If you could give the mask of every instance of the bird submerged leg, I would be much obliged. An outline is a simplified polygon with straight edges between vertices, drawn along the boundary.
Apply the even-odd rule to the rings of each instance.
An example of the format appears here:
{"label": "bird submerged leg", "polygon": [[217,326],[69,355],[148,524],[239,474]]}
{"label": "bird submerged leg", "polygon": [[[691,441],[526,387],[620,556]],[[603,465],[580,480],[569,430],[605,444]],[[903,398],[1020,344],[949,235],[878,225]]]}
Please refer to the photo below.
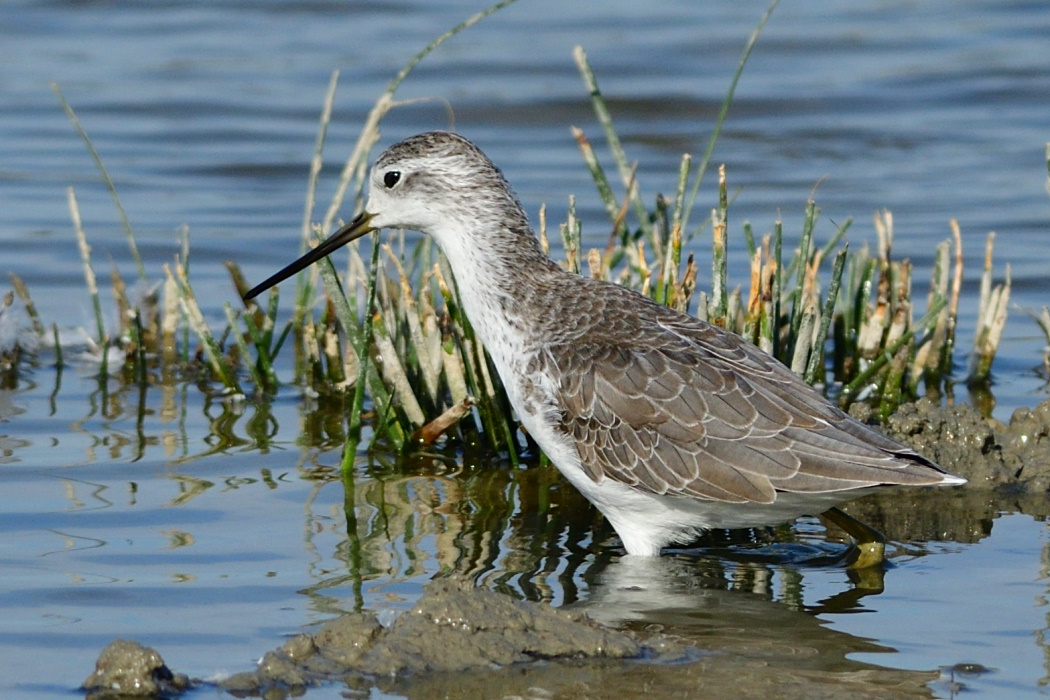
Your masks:
{"label": "bird submerged leg", "polygon": [[851,570],[858,570],[881,565],[885,562],[885,537],[881,532],[854,518],[837,507],[833,507],[821,514],[824,518],[846,532],[854,541],[854,550],[847,559],[847,568]]}

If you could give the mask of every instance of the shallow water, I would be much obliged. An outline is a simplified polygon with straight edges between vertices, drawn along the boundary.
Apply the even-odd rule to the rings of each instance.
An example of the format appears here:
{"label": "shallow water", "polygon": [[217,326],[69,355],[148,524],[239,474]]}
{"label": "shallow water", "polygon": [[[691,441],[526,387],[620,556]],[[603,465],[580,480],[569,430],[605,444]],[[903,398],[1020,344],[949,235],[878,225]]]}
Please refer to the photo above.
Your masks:
{"label": "shallow water", "polygon": [[[746,666],[748,661],[821,673],[887,667],[872,683],[904,682],[901,693],[951,695],[950,679],[900,673],[974,663],[994,670],[953,679],[990,696],[1042,696],[1047,678],[1044,502],[980,496],[919,500],[913,508],[949,519],[921,529],[888,520],[886,531],[898,543],[882,594],[861,596],[841,566],[811,562],[812,555],[840,551],[817,521],[729,541],[659,561],[629,586],[611,534],[554,473],[442,458],[398,464],[389,456],[361,457],[355,486],[356,528],[346,527],[343,484],[321,467],[337,463],[341,426],[307,421],[300,396],[285,390],[270,407],[231,405],[190,385],[144,392],[94,380],[89,363],[78,362],[59,377],[44,365],[0,396],[0,688],[8,696],[63,697],[85,678],[101,646],[122,635],[156,646],[174,668],[198,676],[243,670],[285,636],[343,610],[407,608],[433,574],[452,570],[519,597],[588,607],[596,617],[635,627],[657,624]],[[22,1],[0,4],[0,266],[25,278],[44,317],[65,328],[88,323],[91,314],[65,201],[65,187],[75,186],[100,275],[112,259],[129,279],[134,275],[118,220],[89,157],[47,85],[54,79],[73,105],[115,181],[153,280],[177,250],[175,230],[184,223],[191,229],[193,280],[205,310],[217,323],[223,302],[235,298],[221,262],[232,257],[258,280],[294,256],[321,99],[332,69],[342,71],[319,202],[323,207],[365,114],[396,70],[432,38],[479,8],[471,3],[76,3]],[[959,347],[969,344],[985,233],[997,231],[996,264],[1011,263],[1016,304],[1035,310],[1049,302],[1045,144],[1050,107],[1050,10],[1042,3],[940,2],[786,3],[776,10],[745,72],[713,161],[728,166],[730,186],[742,188],[730,212],[732,234],[748,219],[763,233],[780,214],[794,235],[812,189],[824,213],[818,237],[852,215],[852,244],[874,243],[870,212],[888,206],[896,215],[896,255],[913,257],[921,280],[952,216],[962,225],[967,267]],[[575,43],[587,49],[647,199],[672,191],[681,152],[701,153],[746,37],[765,8],[764,3],[605,3],[598,17],[590,5],[523,0],[453,40],[418,67],[398,97],[430,99],[395,109],[384,126],[384,144],[423,129],[448,127],[447,99],[459,131],[478,142],[503,169],[532,217],[545,202],[550,222],[560,221],[574,192],[589,241],[603,241],[608,226],[567,127],[576,123],[597,143],[601,136],[570,55]],[[1045,341],[1031,320],[1013,310],[996,368],[997,417],[1045,398],[1045,381],[1035,373]],[[709,172],[697,212],[714,202],[714,177]],[[731,250],[732,278],[743,281],[743,256]],[[637,672],[616,678],[614,688],[630,688]],[[423,697],[413,686],[387,692]],[[770,628],[800,636],[770,639]],[[337,697],[331,686],[310,695]]]}

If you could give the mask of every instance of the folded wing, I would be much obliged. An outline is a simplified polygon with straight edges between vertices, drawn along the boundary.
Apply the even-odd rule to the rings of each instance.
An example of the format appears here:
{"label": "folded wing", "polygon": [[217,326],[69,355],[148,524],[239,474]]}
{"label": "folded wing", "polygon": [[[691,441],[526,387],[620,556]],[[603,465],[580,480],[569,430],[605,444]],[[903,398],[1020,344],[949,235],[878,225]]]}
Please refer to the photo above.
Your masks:
{"label": "folded wing", "polygon": [[555,375],[562,378],[559,397],[561,425],[578,447],[583,466],[595,481],[608,478],[658,494],[677,494],[720,501],[771,503],[779,492],[831,492],[884,484],[932,484],[942,482],[945,473],[920,455],[856,421],[832,405],[781,364],[738,337],[698,322],[664,326],[659,333],[646,333],[646,347],[613,341],[548,350],[545,360],[558,365]]}

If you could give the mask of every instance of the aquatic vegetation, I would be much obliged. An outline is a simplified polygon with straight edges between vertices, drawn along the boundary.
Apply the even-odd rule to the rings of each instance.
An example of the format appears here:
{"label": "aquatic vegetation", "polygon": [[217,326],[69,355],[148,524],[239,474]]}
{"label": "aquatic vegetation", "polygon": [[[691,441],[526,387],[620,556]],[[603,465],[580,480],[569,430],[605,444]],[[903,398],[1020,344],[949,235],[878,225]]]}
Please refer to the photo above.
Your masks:
{"label": "aquatic vegetation", "polygon": [[[33,353],[37,348],[42,328],[37,329],[30,325],[30,313],[21,296],[16,297],[14,292],[8,292],[0,301],[0,389],[14,388],[17,384],[17,369],[25,354]],[[19,279],[20,289],[25,290]],[[33,320],[39,323],[34,316]]]}
{"label": "aquatic vegetation", "polygon": [[[301,274],[290,291],[291,311],[282,311],[276,288],[261,302],[224,303],[224,325],[210,327],[193,291],[188,231],[172,263],[151,274],[139,256],[133,232],[101,158],[56,86],[56,94],[90,151],[116,204],[136,269],[136,280],[129,286],[117,271],[110,276],[119,326],[108,328],[75,193],[68,190],[70,213],[97,322],[89,335],[103,375],[112,374],[130,383],[197,381],[217,386],[227,397],[264,402],[289,387],[316,398],[346,421],[345,464],[355,455],[362,427],[369,425],[372,440],[397,449],[429,444],[443,436],[466,448],[500,451],[514,460],[530,445],[517,429],[504,390],[462,311],[455,282],[446,261],[429,239],[410,244],[403,231],[374,236],[367,251],[352,244],[342,271],[328,258]],[[738,227],[751,272],[747,290],[729,283],[727,261],[736,224],[731,222],[730,168],[718,167],[717,200],[701,224],[691,224],[698,194],[736,84],[768,15],[768,11],[747,43],[702,159],[682,156],[675,191],[648,204],[613,123],[613,117],[582,47],[573,53],[603,136],[598,146],[580,129],[572,131],[610,223],[604,248],[587,248],[572,196],[566,221],[558,225],[562,262],[568,269],[617,282],[744,336],[845,405],[858,400],[870,401],[882,417],[921,392],[936,394],[955,379],[954,353],[964,255],[958,223],[950,222],[951,236],[939,245],[921,316],[913,294],[912,263],[893,257],[893,216],[887,211],[876,213],[877,246],[851,248],[845,243],[850,219],[823,234],[819,206],[806,201],[801,230],[787,233],[779,219],[761,236],[746,221]],[[382,119],[396,104],[394,94],[416,65],[444,41],[515,0],[504,0],[435,39],[400,70],[372,108],[342,169],[334,197],[320,217],[314,203],[339,73],[333,74],[323,105],[307,188],[299,251],[328,235],[347,199],[359,206]],[[58,365],[63,362],[57,328],[47,330],[36,316],[27,287],[18,279],[0,310],[0,384],[15,385],[21,365],[40,362],[35,348],[49,338]],[[1002,282],[995,285],[989,235],[968,382],[987,382],[1006,318],[1010,289],[1009,267]],[[703,240],[711,245],[711,281],[709,289],[696,288]],[[233,301],[250,288],[235,262],[228,263]],[[598,151],[604,148],[615,166],[615,178],[605,173]],[[549,251],[548,223],[542,211],[537,232]]]}

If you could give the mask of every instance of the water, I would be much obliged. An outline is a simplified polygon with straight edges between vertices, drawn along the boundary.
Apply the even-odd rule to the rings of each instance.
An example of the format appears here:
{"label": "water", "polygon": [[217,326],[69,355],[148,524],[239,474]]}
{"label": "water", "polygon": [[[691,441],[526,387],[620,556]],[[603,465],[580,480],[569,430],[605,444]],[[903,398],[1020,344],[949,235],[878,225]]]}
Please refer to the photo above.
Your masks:
{"label": "water", "polygon": [[[58,380],[50,369],[37,369],[15,392],[0,392],[0,656],[6,694],[52,697],[85,677],[99,648],[118,635],[157,645],[172,666],[196,675],[243,669],[281,638],[356,602],[372,609],[406,605],[438,570],[466,570],[484,584],[557,604],[584,603],[603,594],[607,533],[565,517],[550,532],[562,534],[540,555],[528,543],[552,543],[535,516],[549,482],[445,460],[395,467],[382,460],[359,468],[359,528],[366,534],[369,567],[355,584],[346,550],[342,486],[316,467],[336,463],[332,426],[311,425],[293,392],[284,391],[265,416],[252,404],[239,409],[190,387],[103,391],[82,362]],[[53,79],[73,106],[117,184],[152,280],[177,251],[176,229],[190,227],[192,273],[205,312],[217,325],[223,302],[235,298],[221,262],[234,258],[253,281],[294,257],[321,100],[332,69],[342,71],[320,194],[321,207],[368,110],[400,65],[435,36],[480,8],[471,3],[70,3],[13,1],[0,6],[0,243],[4,268],[27,281],[45,320],[92,327],[65,188],[74,185],[100,275],[111,261],[135,276],[112,202],[48,84]],[[1018,306],[1036,310],[1049,301],[1045,143],[1050,112],[1050,10],[1041,2],[786,2],[774,12],[740,84],[713,162],[727,164],[731,188],[741,188],[730,213],[732,279],[745,280],[740,239],[733,237],[749,219],[761,234],[781,215],[792,236],[812,191],[823,210],[818,237],[854,216],[849,240],[873,243],[872,211],[888,206],[895,214],[897,255],[918,265],[917,280],[924,280],[935,244],[949,235],[949,217],[963,226],[966,270],[959,348],[971,338],[985,234],[996,237],[998,276],[1009,261]],[[419,130],[456,126],[499,164],[533,217],[546,202],[553,223],[575,193],[588,242],[604,241],[608,226],[568,128],[577,124],[600,144],[600,131],[571,58],[572,46],[587,49],[646,199],[672,191],[681,152],[701,154],[745,41],[765,3],[606,2],[597,16],[593,5],[523,0],[455,38],[422,63],[398,93],[403,100],[426,98],[395,109],[384,124],[384,145]],[[998,670],[966,680],[970,688],[1011,695],[1040,695],[1045,675],[1045,534],[1040,505],[996,501],[992,511],[967,510],[958,520],[984,528],[978,538],[898,531],[907,543],[886,579],[886,593],[865,598],[872,615],[821,614],[837,630],[897,650],[860,657],[897,669],[933,669],[970,660]],[[1012,308],[995,374],[996,416],[1046,397],[1044,379],[1035,372],[1045,340],[1030,320]],[[838,568],[802,570],[805,591],[850,588]],[[968,612],[992,599],[1009,608],[995,617]],[[698,213],[714,204],[714,174],[703,185]],[[770,569],[774,582],[800,572],[788,563]],[[60,649],[68,655],[56,669],[46,652]]]}

